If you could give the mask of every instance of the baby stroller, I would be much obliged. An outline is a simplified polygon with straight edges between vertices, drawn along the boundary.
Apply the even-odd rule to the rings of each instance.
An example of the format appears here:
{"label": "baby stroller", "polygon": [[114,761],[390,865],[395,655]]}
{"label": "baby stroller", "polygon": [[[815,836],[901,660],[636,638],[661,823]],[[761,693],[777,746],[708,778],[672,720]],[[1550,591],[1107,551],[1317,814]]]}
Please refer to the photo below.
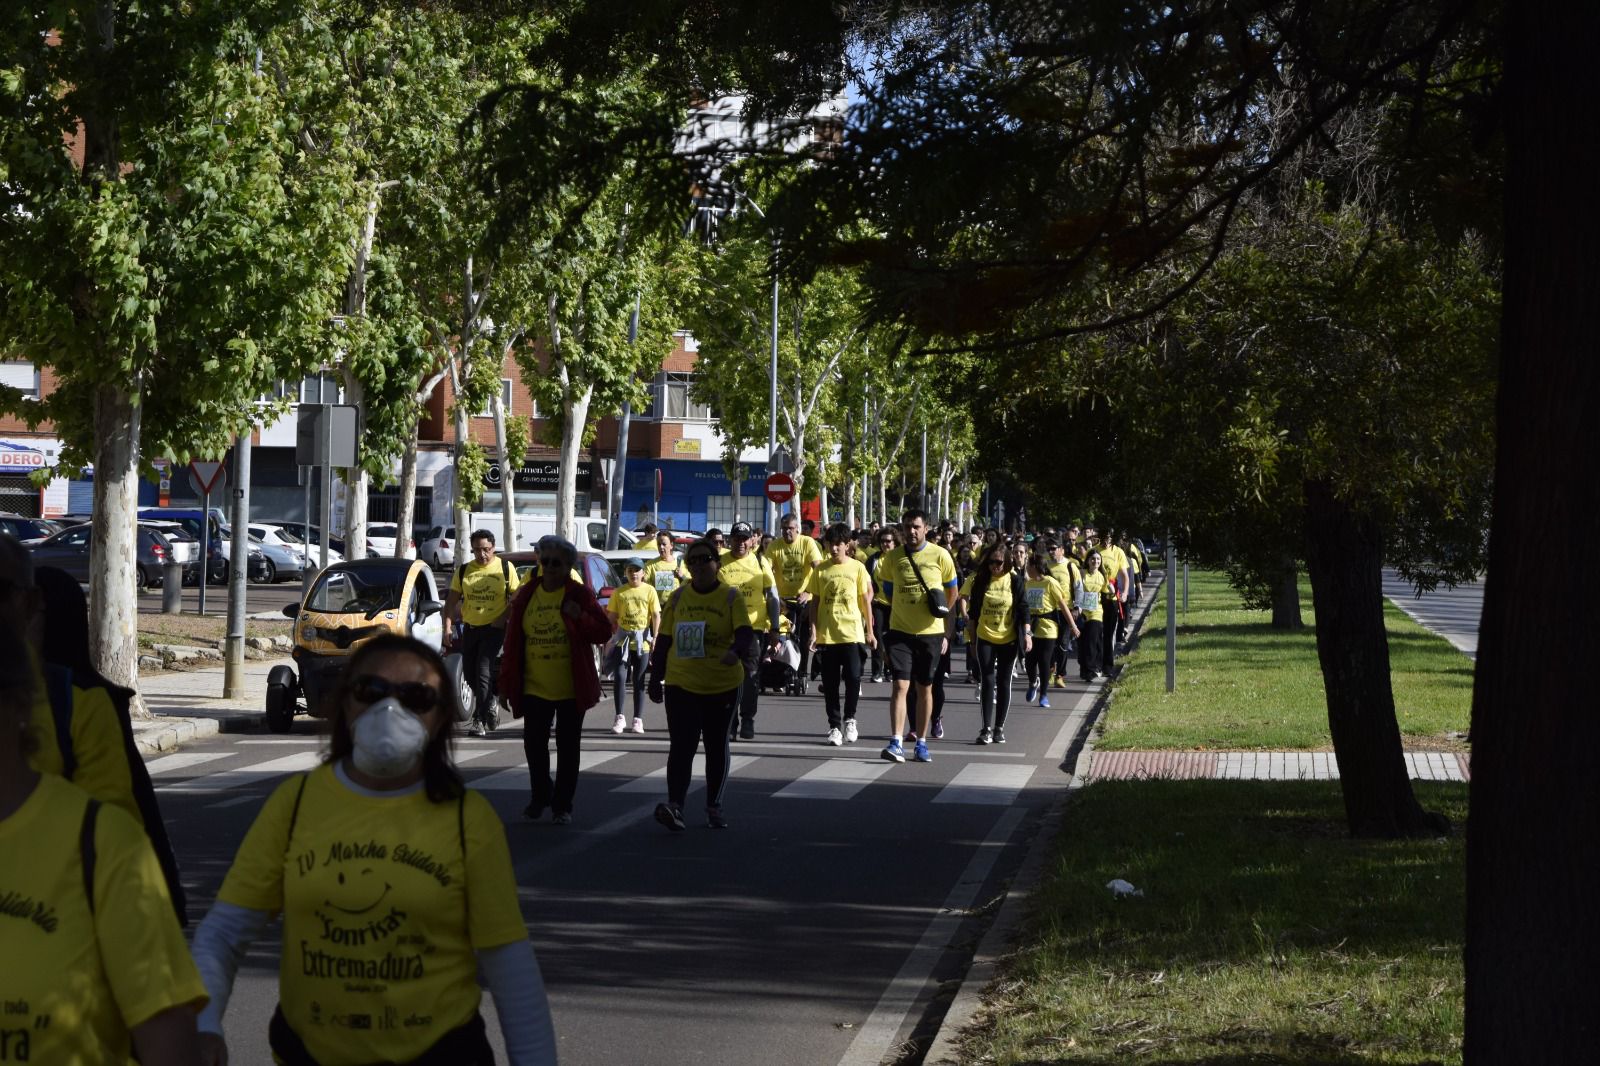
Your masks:
{"label": "baby stroller", "polygon": [[781,692],[786,695],[802,695],[801,679],[798,670],[800,659],[799,648],[789,634],[783,633],[777,644],[763,653],[759,668],[759,687],[761,691]]}

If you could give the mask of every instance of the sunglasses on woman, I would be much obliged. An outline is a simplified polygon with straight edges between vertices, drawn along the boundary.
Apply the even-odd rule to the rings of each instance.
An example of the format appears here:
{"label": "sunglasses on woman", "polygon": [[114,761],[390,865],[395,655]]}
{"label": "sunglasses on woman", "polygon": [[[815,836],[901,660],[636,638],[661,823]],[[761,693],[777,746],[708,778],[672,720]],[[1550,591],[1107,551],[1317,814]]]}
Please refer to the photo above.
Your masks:
{"label": "sunglasses on woman", "polygon": [[356,700],[365,705],[370,705],[391,696],[412,712],[422,714],[434,709],[440,702],[440,693],[434,686],[420,682],[392,682],[385,678],[374,675],[362,675],[353,679],[350,691]]}
{"label": "sunglasses on woman", "polygon": [[538,564],[543,568],[560,568],[565,566],[565,559],[558,557],[541,557]]}
{"label": "sunglasses on woman", "polygon": [[685,559],[687,565],[692,566],[717,562],[716,557],[711,555],[697,555]]}

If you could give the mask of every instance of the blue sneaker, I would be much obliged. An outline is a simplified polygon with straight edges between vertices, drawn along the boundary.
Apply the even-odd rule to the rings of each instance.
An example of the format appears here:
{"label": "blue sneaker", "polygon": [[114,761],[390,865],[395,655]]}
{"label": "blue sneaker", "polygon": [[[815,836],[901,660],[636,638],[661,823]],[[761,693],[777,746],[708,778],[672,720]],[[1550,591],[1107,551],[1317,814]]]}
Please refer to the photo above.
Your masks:
{"label": "blue sneaker", "polygon": [[1025,703],[1032,703],[1036,697],[1037,691],[1037,687],[1033,684],[1030,683],[1026,690]]}
{"label": "blue sneaker", "polygon": [[916,761],[925,763],[933,761],[926,742],[919,739],[916,743],[914,749],[914,757]]}
{"label": "blue sneaker", "polygon": [[1048,693],[1042,693],[1039,698],[1038,706],[1042,708],[1051,708]]}
{"label": "blue sneaker", "polygon": [[895,763],[901,763],[905,761],[904,751],[901,741],[897,739],[891,739],[886,747],[880,753],[882,759]]}

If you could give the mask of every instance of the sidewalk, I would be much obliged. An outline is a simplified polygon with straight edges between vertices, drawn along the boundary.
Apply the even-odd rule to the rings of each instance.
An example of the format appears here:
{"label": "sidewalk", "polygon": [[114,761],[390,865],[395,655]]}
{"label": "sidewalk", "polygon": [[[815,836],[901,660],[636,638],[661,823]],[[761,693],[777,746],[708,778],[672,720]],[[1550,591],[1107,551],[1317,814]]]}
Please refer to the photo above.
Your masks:
{"label": "sidewalk", "polygon": [[136,746],[145,756],[170,751],[183,742],[223,733],[254,731],[262,728],[267,675],[274,666],[293,662],[287,656],[243,662],[242,686],[245,696],[236,700],[223,699],[225,669],[221,665],[191,670],[154,671],[140,676],[138,688],[151,718],[133,719]]}

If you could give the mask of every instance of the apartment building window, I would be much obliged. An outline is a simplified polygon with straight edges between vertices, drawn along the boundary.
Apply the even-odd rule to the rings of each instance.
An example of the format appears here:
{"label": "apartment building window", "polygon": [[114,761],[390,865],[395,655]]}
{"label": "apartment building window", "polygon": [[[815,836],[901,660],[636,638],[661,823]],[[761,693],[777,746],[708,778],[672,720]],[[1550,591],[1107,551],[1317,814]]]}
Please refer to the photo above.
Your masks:
{"label": "apartment building window", "polygon": [[690,394],[690,388],[693,377],[692,373],[674,372],[661,372],[653,388],[652,404],[649,417],[658,420],[709,422],[712,417],[709,405],[695,401]]}
{"label": "apartment building window", "polygon": [[[512,379],[500,378],[502,403],[504,414],[508,417],[513,414],[512,395]],[[475,417],[492,417],[492,404],[491,400],[486,400],[482,410],[475,413]]]}
{"label": "apartment building window", "polygon": [[18,389],[26,399],[38,400],[40,396],[40,372],[31,362],[0,362],[0,384]]}
{"label": "apartment building window", "polygon": [[341,381],[337,375],[324,374],[319,376],[314,375],[304,378],[299,385],[299,402],[304,403],[340,403]]}

